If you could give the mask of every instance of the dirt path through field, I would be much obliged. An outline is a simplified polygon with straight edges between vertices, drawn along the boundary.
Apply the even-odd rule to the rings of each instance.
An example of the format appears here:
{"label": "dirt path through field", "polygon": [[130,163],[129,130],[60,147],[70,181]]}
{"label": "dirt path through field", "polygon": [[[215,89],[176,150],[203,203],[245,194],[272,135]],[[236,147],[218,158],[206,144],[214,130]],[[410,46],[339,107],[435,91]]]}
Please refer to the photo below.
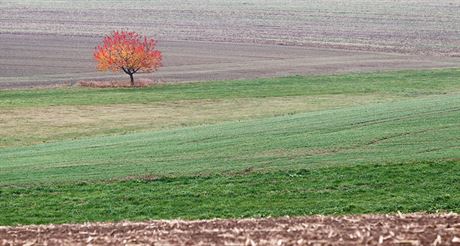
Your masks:
{"label": "dirt path through field", "polygon": [[[460,58],[450,57],[408,55],[400,54],[301,47],[272,45],[186,41],[175,41],[159,40],[159,47],[163,52],[165,57],[164,66],[157,74],[141,74],[137,76],[165,82],[199,81],[233,79],[242,79],[293,75],[318,74],[421,68],[454,67],[460,65]],[[92,58],[92,51],[99,41],[100,37],[65,36],[20,34],[0,34],[0,49],[2,53],[0,57],[0,88],[49,85],[56,84],[66,84],[81,80],[98,79],[127,79],[123,74],[103,73],[96,71],[94,62]]]}
{"label": "dirt path through field", "polygon": [[329,217],[319,216],[299,218],[261,219],[230,220],[188,221],[157,221],[142,223],[92,223],[80,225],[60,225],[11,227],[0,227],[0,245],[7,245],[109,245],[151,245],[155,243],[161,245],[309,245],[460,245],[460,216],[455,214],[432,215],[420,214],[408,214],[410,215],[373,216],[369,215],[361,216]]}

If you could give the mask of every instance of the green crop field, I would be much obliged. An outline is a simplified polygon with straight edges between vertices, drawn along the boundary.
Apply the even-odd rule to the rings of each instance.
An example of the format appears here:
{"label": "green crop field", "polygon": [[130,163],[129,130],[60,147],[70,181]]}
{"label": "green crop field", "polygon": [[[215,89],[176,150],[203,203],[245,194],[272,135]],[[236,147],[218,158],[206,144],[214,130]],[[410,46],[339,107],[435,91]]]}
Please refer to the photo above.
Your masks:
{"label": "green crop field", "polygon": [[139,89],[100,89],[64,88],[0,91],[0,221],[2,225],[186,218],[229,218],[319,214],[460,211],[460,69],[434,70],[283,78],[162,85]]}

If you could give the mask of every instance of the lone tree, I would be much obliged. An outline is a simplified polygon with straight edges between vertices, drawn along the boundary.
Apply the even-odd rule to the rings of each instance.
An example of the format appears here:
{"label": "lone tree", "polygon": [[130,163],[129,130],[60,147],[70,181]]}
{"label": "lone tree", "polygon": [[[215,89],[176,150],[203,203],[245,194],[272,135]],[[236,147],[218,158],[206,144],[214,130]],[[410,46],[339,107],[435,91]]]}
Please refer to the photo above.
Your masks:
{"label": "lone tree", "polygon": [[140,35],[134,32],[120,31],[114,31],[112,34],[105,37],[102,44],[97,47],[94,53],[94,57],[98,64],[98,70],[103,71],[111,70],[112,72],[123,71],[130,76],[131,86],[134,86],[134,74],[138,72],[155,72],[161,65],[162,56],[161,52],[155,49],[156,42],[153,38],[149,38]]}

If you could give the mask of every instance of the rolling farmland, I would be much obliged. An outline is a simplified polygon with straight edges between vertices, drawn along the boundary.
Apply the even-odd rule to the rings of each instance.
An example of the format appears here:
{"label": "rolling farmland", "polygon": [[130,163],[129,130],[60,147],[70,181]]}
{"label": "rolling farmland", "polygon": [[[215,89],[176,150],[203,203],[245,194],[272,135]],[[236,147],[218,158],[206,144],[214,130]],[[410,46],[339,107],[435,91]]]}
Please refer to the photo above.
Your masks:
{"label": "rolling farmland", "polygon": [[[459,131],[459,86],[457,82],[458,70],[437,70],[431,71],[326,76],[211,82],[156,86],[138,89],[92,89],[70,88],[2,91],[2,124],[15,120],[18,126],[3,126],[2,138],[4,147],[0,149],[0,184],[2,191],[3,223],[51,223],[61,213],[66,216],[59,219],[59,223],[84,221],[93,217],[90,207],[104,206],[118,200],[110,195],[115,189],[122,189],[112,194],[124,194],[123,189],[141,189],[131,199],[120,201],[136,211],[138,206],[145,206],[144,202],[133,202],[140,198],[150,200],[147,190],[153,185],[160,193],[151,193],[167,198],[172,193],[161,195],[162,185],[183,187],[175,191],[184,194],[185,204],[212,206],[211,200],[196,200],[192,194],[207,193],[223,184],[261,182],[268,179],[279,180],[274,189],[287,185],[282,177],[294,175],[289,189],[312,186],[313,193],[340,181],[339,173],[350,172],[350,187],[365,185],[370,193],[360,198],[342,200],[341,206],[317,211],[317,213],[344,213],[342,206],[364,202],[353,212],[389,212],[397,210],[408,212],[432,211],[430,200],[440,194],[449,194],[449,199],[436,203],[439,208],[457,211],[459,189],[457,180]],[[413,186],[414,191],[402,190],[405,197],[410,194],[418,202],[405,205],[398,199],[381,207],[369,204],[372,193],[380,189],[367,182],[389,182],[386,188],[400,190],[415,172],[420,179],[430,180],[432,186],[417,199],[416,195],[423,186]],[[247,210],[235,204],[230,214],[205,210],[174,215],[163,208],[165,200],[156,204],[158,215],[131,212],[111,213],[99,220],[148,218],[172,218],[176,217],[197,218],[245,216],[256,216],[260,210]],[[91,107],[92,112],[106,110],[117,105],[121,110],[119,124],[106,125],[117,118],[102,119],[90,128],[83,120],[99,120],[90,114],[77,116],[80,122],[71,122],[76,114],[70,113],[66,116],[61,113]],[[256,190],[231,185],[226,189],[219,188],[208,198],[220,203],[231,191],[233,199]],[[291,201],[280,193],[279,201],[280,209],[264,215],[300,215],[311,211],[303,201],[293,210],[281,208]],[[93,206],[80,208],[76,219],[69,215],[68,207],[62,205],[68,191],[76,202],[82,201]],[[45,124],[35,123],[38,129],[25,124],[41,116],[22,112],[34,109],[53,114]],[[166,113],[150,118],[158,105],[181,108],[186,117]],[[51,221],[39,214],[51,208],[47,200],[59,206]],[[361,175],[384,175],[378,178],[362,180],[358,171],[370,168]],[[292,105],[266,107],[261,111],[261,105],[280,104],[294,100]],[[446,184],[442,185],[429,176],[435,173]],[[91,200],[109,191],[107,200]],[[329,180],[330,184],[312,181],[312,177]],[[29,203],[45,207],[35,210],[30,210]],[[381,196],[399,196],[394,192],[382,192]],[[128,111],[138,112],[136,117],[125,117]],[[232,103],[240,109],[238,114],[233,113]],[[346,194],[339,189],[332,198]],[[22,209],[35,212],[36,216],[28,215]],[[321,199],[314,203],[334,204]],[[264,205],[256,202],[259,198],[254,201],[254,208]],[[401,170],[392,174],[385,172],[396,169]],[[61,194],[50,199],[47,194]],[[305,170],[304,174],[294,174],[299,170]],[[179,200],[172,198],[172,202],[178,205]],[[393,183],[395,178],[404,183]],[[146,112],[139,104],[151,110]],[[28,119],[16,115],[29,115]],[[99,195],[91,195],[94,189]]]}
{"label": "rolling farmland", "polygon": [[188,40],[233,42],[315,46],[418,53],[439,53],[447,55],[459,54],[460,17],[458,13],[460,6],[459,1],[442,1],[424,0],[394,1],[386,0],[377,2],[369,0],[354,0],[350,1],[326,0],[303,1],[299,0],[259,0],[249,1],[237,0],[229,2],[220,0],[214,1],[197,0],[192,2],[176,0],[143,1],[113,0],[98,2],[82,0],[70,1],[28,0],[4,0],[2,4],[2,33],[98,36],[103,33],[118,29],[129,29],[156,36],[163,40]]}
{"label": "rolling farmland", "polygon": [[[460,161],[460,2],[423,0],[398,1],[338,0],[169,1],[127,0],[90,1],[6,0],[0,3],[0,199],[0,245],[23,244],[34,245],[147,243],[182,244],[303,245],[316,243],[434,245],[455,245],[460,239]],[[152,74],[136,74],[136,79],[142,78],[159,82],[145,88],[86,88],[78,85],[79,81],[95,80],[104,81],[127,80],[124,74],[98,72],[91,53],[104,35],[116,29],[134,31],[155,37],[164,56],[163,68]]]}
{"label": "rolling farmland", "polygon": [[[172,219],[253,218],[319,214],[338,215],[370,213],[459,212],[460,202],[459,157],[460,106],[458,69],[321,76],[160,85],[137,89],[105,89],[59,88],[2,91],[1,100],[2,147],[0,151],[0,205],[2,209],[1,225],[98,222],[130,220]],[[13,239],[6,235],[7,242],[22,242],[31,238],[50,243],[54,240],[79,240],[75,237],[61,234],[68,229],[46,229],[50,234],[44,234],[22,233],[20,228],[5,228],[11,235],[29,235]],[[224,233],[198,234],[191,229],[184,232],[175,231],[184,240],[193,235],[199,240],[210,240]],[[429,233],[443,235],[441,240],[452,240],[458,232],[440,229]],[[387,237],[388,242],[416,236],[401,232],[398,237]],[[104,242],[102,231],[92,236]],[[425,225],[419,221],[411,225],[418,229]],[[336,235],[344,238],[340,228],[334,228]],[[257,240],[258,228],[250,238]],[[451,215],[451,221],[458,221],[459,216]],[[439,218],[422,216],[434,222]],[[230,241],[239,242],[237,234],[230,234],[236,237]],[[101,229],[111,225],[97,224]],[[123,234],[135,238],[137,234]],[[150,238],[163,239],[152,234]],[[379,229],[369,229],[372,234]],[[139,233],[145,229],[136,227]]]}
{"label": "rolling farmland", "polygon": [[219,80],[282,76],[297,74],[322,74],[419,68],[454,67],[459,63],[460,31],[460,19],[457,14],[460,6],[457,2],[436,2],[424,0],[406,1],[381,1],[376,5],[374,1],[362,0],[347,1],[346,4],[334,0],[320,1],[266,1],[205,1],[197,0],[193,2],[175,1],[106,1],[94,3],[82,0],[74,1],[28,1],[9,0],[1,2],[0,47],[3,51],[0,57],[0,87],[22,87],[74,83],[80,80],[97,79],[119,79],[124,77],[118,74],[96,72],[92,52],[102,36],[116,29],[130,29],[159,38],[159,47],[165,54],[164,68],[154,75],[147,74],[143,77],[163,82]]}

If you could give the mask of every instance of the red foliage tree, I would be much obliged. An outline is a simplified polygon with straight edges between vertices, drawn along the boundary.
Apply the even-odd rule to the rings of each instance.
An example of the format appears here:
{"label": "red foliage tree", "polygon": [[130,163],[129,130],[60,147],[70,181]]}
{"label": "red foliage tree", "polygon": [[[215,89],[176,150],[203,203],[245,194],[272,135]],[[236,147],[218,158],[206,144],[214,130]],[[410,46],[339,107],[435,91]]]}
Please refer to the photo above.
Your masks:
{"label": "red foliage tree", "polygon": [[102,44],[97,47],[94,53],[94,57],[98,64],[98,70],[103,71],[111,70],[112,72],[123,71],[130,76],[131,86],[134,86],[134,74],[138,72],[155,72],[161,65],[162,56],[161,52],[155,49],[156,41],[152,38],[148,38],[140,35],[134,32],[116,31],[105,37]]}

